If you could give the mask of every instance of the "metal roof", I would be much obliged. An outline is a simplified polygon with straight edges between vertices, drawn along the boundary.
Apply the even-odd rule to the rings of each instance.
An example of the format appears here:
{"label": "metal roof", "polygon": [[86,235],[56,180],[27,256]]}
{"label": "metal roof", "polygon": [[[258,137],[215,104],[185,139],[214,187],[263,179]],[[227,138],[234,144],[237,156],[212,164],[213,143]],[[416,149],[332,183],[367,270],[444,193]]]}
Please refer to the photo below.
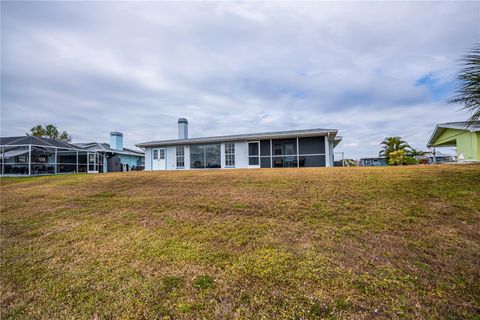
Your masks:
{"label": "metal roof", "polygon": [[16,137],[0,137],[0,146],[19,145],[35,145],[39,146],[59,148],[78,149],[84,149],[76,145],[61,141],[43,137],[29,136],[18,136]]}
{"label": "metal roof", "polygon": [[438,124],[435,129],[427,144],[427,148],[433,146],[433,141],[434,141],[442,134],[445,129],[451,129],[468,131],[473,132],[480,132],[480,121],[466,121],[462,122],[453,122]]}
{"label": "metal roof", "polygon": [[[179,145],[203,143],[208,143],[232,141],[251,140],[288,138],[293,137],[305,137],[314,136],[331,135],[331,139],[335,139],[338,129],[334,129],[314,128],[316,129],[294,130],[289,131],[267,132],[261,133],[243,134],[219,136],[204,137],[184,139],[165,140],[153,141],[136,144],[137,147],[165,146],[172,145]],[[337,137],[341,139],[341,137]]]}
{"label": "metal roof", "polygon": [[76,145],[89,150],[100,152],[104,152],[120,154],[138,156],[144,156],[144,152],[140,150],[136,150],[124,147],[123,150],[112,149],[108,143],[89,142],[91,143],[77,143]]}

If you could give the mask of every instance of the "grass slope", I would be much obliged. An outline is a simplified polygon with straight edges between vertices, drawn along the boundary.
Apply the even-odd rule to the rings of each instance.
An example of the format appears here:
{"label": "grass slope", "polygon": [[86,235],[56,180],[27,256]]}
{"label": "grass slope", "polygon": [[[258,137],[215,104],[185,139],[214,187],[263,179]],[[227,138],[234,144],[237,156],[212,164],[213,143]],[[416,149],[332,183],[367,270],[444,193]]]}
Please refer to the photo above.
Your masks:
{"label": "grass slope", "polygon": [[29,178],[3,178],[1,189],[1,319],[100,319],[104,318],[229,319],[310,319],[385,318],[480,319],[480,166],[444,165],[383,168],[343,168],[213,171],[154,172],[88,175],[70,175]]}

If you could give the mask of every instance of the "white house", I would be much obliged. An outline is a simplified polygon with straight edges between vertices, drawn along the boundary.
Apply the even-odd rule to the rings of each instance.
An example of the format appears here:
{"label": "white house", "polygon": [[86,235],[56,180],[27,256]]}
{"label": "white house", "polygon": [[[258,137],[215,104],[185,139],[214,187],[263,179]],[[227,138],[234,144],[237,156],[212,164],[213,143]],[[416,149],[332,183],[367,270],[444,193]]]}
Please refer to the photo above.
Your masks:
{"label": "white house", "polygon": [[258,133],[195,138],[188,138],[188,120],[181,117],[178,121],[178,139],[172,140],[163,140],[140,143],[135,146],[145,149],[145,170],[176,170],[218,168],[261,168],[284,167],[318,167],[333,166],[333,150],[342,138],[337,135],[338,129],[313,129]]}

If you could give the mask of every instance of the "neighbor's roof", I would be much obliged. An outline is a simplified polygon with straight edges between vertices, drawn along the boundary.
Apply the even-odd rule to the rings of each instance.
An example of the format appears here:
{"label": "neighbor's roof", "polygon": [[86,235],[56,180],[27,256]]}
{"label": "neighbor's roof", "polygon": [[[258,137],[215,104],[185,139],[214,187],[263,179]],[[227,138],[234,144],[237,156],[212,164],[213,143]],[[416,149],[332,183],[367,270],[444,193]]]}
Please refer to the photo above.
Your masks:
{"label": "neighbor's roof", "polygon": [[48,147],[64,148],[73,149],[83,149],[82,147],[61,141],[43,137],[27,136],[19,136],[15,137],[0,137],[0,146],[17,145],[32,145]]}
{"label": "neighbor's roof", "polygon": [[447,129],[451,129],[468,131],[473,132],[480,132],[480,121],[466,121],[462,122],[453,122],[438,124],[435,129],[427,144],[427,148],[433,146],[433,142]]}
{"label": "neighbor's roof", "polygon": [[76,145],[89,150],[100,152],[104,152],[120,154],[127,155],[140,156],[144,156],[144,151],[127,148],[124,147],[123,150],[112,149],[108,143],[89,142],[91,143],[76,143]]}
{"label": "neighbor's roof", "polygon": [[335,137],[338,131],[337,129],[329,129],[315,128],[317,129],[296,130],[259,133],[245,134],[218,136],[183,139],[181,139],[153,141],[136,144],[138,147],[161,146],[187,144],[206,143],[221,142],[232,141],[249,140],[272,139],[296,137],[303,137],[323,135],[332,134],[331,138],[339,142],[342,137]]}

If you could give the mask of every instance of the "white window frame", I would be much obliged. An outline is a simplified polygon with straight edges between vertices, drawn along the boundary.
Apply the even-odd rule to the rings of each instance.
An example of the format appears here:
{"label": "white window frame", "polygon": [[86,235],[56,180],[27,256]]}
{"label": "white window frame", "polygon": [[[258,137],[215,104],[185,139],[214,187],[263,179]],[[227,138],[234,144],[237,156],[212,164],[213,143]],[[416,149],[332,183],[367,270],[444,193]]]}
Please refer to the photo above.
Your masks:
{"label": "white window frame", "polygon": [[[185,146],[181,145],[183,146],[176,146],[176,162],[175,164],[177,169],[184,169],[185,167]],[[179,150],[181,150],[181,154],[179,156]],[[183,163],[183,165],[179,165],[179,162]],[[181,161],[178,160],[182,159],[181,160]]]}
{"label": "white window frame", "polygon": [[[235,143],[233,142],[228,142],[224,144],[225,160],[225,167],[228,168],[233,168],[236,166],[235,147]],[[227,145],[229,145],[228,149],[227,146]],[[230,146],[231,144],[231,148]]]}

